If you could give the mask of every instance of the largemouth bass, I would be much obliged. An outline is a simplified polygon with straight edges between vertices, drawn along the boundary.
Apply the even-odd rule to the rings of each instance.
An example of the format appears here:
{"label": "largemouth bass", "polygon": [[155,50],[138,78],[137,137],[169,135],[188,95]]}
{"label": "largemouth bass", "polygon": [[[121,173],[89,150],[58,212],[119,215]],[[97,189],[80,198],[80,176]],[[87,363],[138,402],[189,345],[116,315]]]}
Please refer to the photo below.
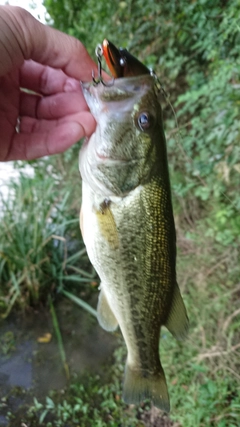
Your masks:
{"label": "largemouth bass", "polygon": [[82,179],[82,196],[81,229],[89,257],[101,280],[99,300],[97,309],[99,323],[106,331],[113,331],[120,326],[128,351],[125,373],[123,396],[126,403],[139,403],[145,398],[150,398],[154,405],[165,411],[169,411],[169,397],[164,373],[159,356],[159,343],[161,326],[165,325],[176,338],[185,337],[188,327],[188,320],[185,308],[176,279],[176,240],[168,169],[167,156],[161,109],[154,77],[148,74],[140,76],[128,78],[117,78],[111,86],[83,84],[83,92],[90,109],[97,122],[96,132],[84,144],[80,152],[79,162]]}

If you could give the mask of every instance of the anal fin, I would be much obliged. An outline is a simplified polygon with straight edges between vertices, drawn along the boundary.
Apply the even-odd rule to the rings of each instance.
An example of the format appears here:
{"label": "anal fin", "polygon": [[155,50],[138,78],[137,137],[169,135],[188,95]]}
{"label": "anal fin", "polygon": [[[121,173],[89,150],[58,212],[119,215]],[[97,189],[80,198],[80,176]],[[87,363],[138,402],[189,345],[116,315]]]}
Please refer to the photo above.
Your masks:
{"label": "anal fin", "polygon": [[167,328],[172,334],[176,339],[182,339],[186,337],[188,330],[189,321],[188,318],[186,310],[180,291],[178,284],[176,283],[175,287],[174,288],[174,292],[172,301],[172,305],[166,322],[165,321],[165,325]]}
{"label": "anal fin", "polygon": [[97,316],[100,326],[105,330],[110,332],[116,330],[118,326],[118,322],[115,316],[110,307],[106,296],[103,289],[101,289],[99,296],[98,304],[97,309]]}

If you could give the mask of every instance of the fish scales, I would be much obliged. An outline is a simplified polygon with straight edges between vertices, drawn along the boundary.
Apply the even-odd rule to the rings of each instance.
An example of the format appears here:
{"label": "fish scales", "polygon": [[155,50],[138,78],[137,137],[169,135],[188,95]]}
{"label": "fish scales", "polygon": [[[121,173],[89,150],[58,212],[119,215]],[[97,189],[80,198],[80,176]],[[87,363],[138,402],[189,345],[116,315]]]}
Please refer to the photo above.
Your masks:
{"label": "fish scales", "polygon": [[[164,410],[169,411],[169,400],[165,377],[159,355],[159,342],[161,325],[166,325],[175,337],[183,337],[186,333],[188,321],[186,312],[176,280],[176,240],[169,179],[165,139],[163,129],[160,105],[153,77],[148,75],[144,77],[116,80],[113,88],[100,86],[95,87],[88,85],[84,87],[84,94],[97,123],[96,133],[84,145],[80,153],[80,169],[83,181],[82,206],[82,221],[81,228],[89,257],[101,280],[98,313],[99,323],[107,330],[111,331],[120,326],[128,351],[124,384],[124,400],[129,403],[138,403],[144,398],[150,398],[154,404]],[[144,131],[139,126],[139,117],[143,119],[149,118],[150,124]]]}

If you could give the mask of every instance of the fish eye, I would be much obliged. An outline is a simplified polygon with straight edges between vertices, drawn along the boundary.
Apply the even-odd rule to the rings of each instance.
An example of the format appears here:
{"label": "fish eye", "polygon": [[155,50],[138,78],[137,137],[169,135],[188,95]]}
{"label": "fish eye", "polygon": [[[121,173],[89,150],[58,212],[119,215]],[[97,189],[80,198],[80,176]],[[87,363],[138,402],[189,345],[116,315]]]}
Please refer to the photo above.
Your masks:
{"label": "fish eye", "polygon": [[152,121],[150,116],[147,112],[143,112],[139,115],[138,120],[138,124],[139,128],[143,131],[148,130],[152,123]]}

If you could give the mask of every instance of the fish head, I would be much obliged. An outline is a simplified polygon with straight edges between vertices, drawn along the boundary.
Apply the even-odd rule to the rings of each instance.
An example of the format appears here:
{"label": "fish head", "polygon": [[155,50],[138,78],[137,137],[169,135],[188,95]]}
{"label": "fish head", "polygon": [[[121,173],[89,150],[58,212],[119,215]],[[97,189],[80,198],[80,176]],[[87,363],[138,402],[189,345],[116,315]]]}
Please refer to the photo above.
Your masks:
{"label": "fish head", "polygon": [[[161,137],[163,137],[161,109],[154,78],[148,75],[116,79],[112,85],[106,86],[101,83],[97,85],[89,84],[83,84],[83,92],[91,112],[95,118],[97,123],[96,131],[89,140],[86,140],[80,152],[80,170],[83,180],[89,184],[93,191],[106,196],[124,196],[139,185],[144,184],[157,167]],[[165,145],[165,138],[161,143]]]}

